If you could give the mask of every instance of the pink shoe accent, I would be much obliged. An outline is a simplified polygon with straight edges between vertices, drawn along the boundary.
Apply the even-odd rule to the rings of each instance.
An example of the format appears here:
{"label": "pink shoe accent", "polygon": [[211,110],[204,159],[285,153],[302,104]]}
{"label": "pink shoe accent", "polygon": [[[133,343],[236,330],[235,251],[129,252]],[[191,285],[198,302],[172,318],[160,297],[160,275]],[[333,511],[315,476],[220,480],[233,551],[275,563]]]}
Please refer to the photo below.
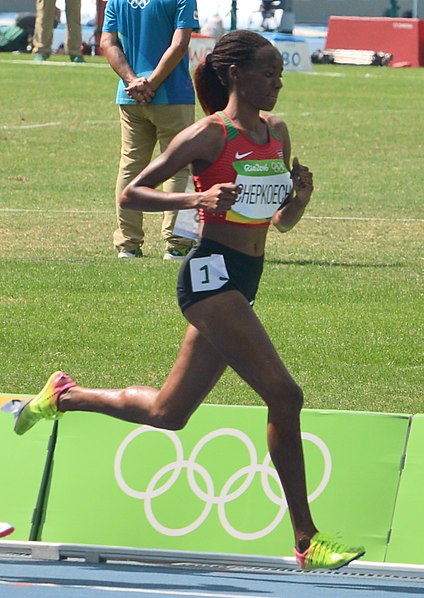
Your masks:
{"label": "pink shoe accent", "polygon": [[56,400],[56,404],[58,405],[59,398],[61,394],[62,394],[71,388],[76,386],[76,384],[70,376],[64,372],[58,372],[58,373],[54,382],[54,392]]}
{"label": "pink shoe accent", "polygon": [[302,570],[304,570],[306,565],[305,563],[310,547],[309,547],[302,553],[299,552],[296,547],[294,549],[294,553],[297,563]]}

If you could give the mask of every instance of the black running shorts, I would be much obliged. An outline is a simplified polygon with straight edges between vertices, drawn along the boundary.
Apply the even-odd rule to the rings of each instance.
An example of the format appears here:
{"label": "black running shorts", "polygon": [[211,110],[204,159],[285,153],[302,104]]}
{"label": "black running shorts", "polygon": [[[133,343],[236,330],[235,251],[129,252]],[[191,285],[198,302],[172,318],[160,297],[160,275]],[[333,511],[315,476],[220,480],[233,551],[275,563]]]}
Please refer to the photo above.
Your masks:
{"label": "black running shorts", "polygon": [[211,240],[202,238],[199,244],[191,250],[181,267],[178,278],[177,289],[177,296],[179,305],[183,313],[191,305],[205,298],[230,290],[239,290],[253,306],[263,269],[264,256],[250,256]]}

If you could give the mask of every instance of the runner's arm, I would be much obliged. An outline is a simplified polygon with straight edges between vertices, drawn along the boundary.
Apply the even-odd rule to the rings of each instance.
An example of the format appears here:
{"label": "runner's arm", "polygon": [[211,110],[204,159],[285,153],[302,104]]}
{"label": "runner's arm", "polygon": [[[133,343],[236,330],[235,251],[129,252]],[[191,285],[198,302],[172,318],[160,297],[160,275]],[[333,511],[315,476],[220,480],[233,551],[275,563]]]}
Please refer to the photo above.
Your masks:
{"label": "runner's arm", "polygon": [[221,152],[225,141],[221,127],[213,115],[200,120],[184,130],[173,138],[166,150],[148,165],[124,190],[120,198],[120,204],[122,208],[149,212],[197,208],[226,210],[230,209],[237,197],[237,186],[233,183],[224,181],[203,192],[188,191],[183,193],[168,193],[155,188],[184,168],[195,163],[210,163],[217,159]]}

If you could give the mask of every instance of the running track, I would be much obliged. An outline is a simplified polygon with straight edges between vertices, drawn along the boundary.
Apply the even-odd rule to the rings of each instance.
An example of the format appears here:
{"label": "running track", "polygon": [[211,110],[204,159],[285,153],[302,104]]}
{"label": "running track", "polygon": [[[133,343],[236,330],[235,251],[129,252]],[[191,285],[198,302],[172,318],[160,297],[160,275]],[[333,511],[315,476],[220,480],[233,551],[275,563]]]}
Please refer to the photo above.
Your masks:
{"label": "running track", "polygon": [[[24,552],[25,546],[32,543],[18,543],[0,542],[0,598],[398,598],[424,596],[424,568],[398,565],[391,566],[365,562],[350,566],[337,572],[317,572],[303,573],[295,569],[295,565],[274,559],[263,560],[251,558],[244,565],[242,556],[233,560],[229,554],[225,560],[219,554],[215,564],[210,553],[208,563],[192,553],[178,553],[179,558],[161,558],[161,552],[152,551],[149,558],[133,561],[127,555],[124,560],[107,560],[103,562],[89,562],[80,557],[69,555],[63,560],[45,560],[55,554],[55,550],[40,558]],[[89,556],[89,561],[97,560]]]}

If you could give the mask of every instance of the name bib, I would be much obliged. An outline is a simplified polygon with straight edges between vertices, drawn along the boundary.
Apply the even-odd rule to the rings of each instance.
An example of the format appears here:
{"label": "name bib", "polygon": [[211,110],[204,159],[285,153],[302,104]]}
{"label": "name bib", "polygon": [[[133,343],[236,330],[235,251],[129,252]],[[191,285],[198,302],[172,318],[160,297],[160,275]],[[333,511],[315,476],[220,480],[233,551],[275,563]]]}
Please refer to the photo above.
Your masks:
{"label": "name bib", "polygon": [[257,220],[270,219],[275,212],[280,207],[292,190],[293,186],[290,173],[283,160],[277,158],[269,160],[250,160],[234,162],[233,167],[237,173],[235,183],[240,186],[241,190],[231,211],[250,220]]}

